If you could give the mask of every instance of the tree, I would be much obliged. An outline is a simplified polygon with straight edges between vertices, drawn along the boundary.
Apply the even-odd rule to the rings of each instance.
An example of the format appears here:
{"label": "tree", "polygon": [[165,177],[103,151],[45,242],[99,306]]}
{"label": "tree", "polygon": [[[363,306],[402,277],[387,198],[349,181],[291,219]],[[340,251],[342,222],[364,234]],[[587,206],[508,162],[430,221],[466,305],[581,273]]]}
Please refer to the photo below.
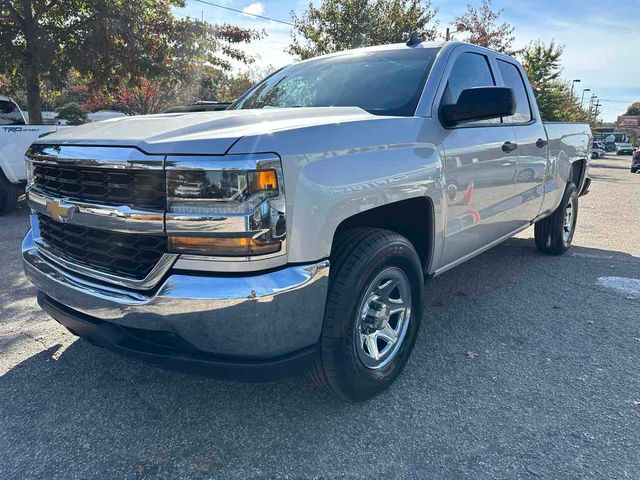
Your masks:
{"label": "tree", "polygon": [[352,48],[406,41],[411,31],[418,31],[426,41],[435,39],[437,34],[436,29],[438,23],[435,19],[437,14],[437,9],[432,8],[430,0],[423,1],[417,0],[324,0],[318,8],[310,2],[306,11],[300,16],[292,11],[294,26],[292,33],[292,41],[288,51],[292,54],[304,59],[319,55]]}
{"label": "tree", "polygon": [[522,64],[531,84],[542,118],[549,121],[589,121],[589,113],[582,108],[578,99],[571,94],[570,84],[562,80],[561,59],[564,47],[552,41],[548,44],[538,41],[531,43],[524,49],[520,53]]}
{"label": "tree", "polygon": [[232,74],[216,68],[210,67],[205,67],[194,84],[193,92],[190,93],[190,101],[201,100],[209,100],[225,102],[229,102],[235,100],[246,91],[265,77],[274,70],[272,66],[268,66],[263,68],[258,68],[254,67]]}
{"label": "tree", "polygon": [[552,120],[558,117],[562,108],[563,98],[563,84],[560,79],[562,71],[561,66],[561,58],[563,51],[563,46],[558,45],[553,41],[547,45],[539,40],[528,45],[521,53],[522,64],[531,84],[542,117],[546,120]]}
{"label": "tree", "polygon": [[62,107],[57,110],[57,120],[66,120],[68,125],[80,125],[86,123],[87,119],[87,114],[78,104],[70,103]]}
{"label": "tree", "polygon": [[171,8],[185,6],[185,0],[0,0],[0,73],[9,77],[12,83],[25,84],[30,119],[35,123],[41,121],[42,87],[45,82],[51,91],[64,85],[69,75],[76,70],[93,92],[104,91],[104,95],[111,96],[125,89],[139,87],[141,77],[155,83],[169,82],[171,88],[188,77],[194,68],[205,63],[216,65],[223,69],[229,69],[233,61],[247,62],[251,59],[237,45],[261,37],[259,32],[230,25],[217,25],[190,19],[175,19]]}
{"label": "tree", "polygon": [[22,83],[26,92],[29,117],[32,123],[42,123],[41,106],[41,82],[44,75],[54,77],[56,72],[51,66],[58,60],[66,45],[67,34],[75,28],[82,21],[81,10],[76,0],[63,1],[55,0],[0,0],[0,63],[0,71],[9,77],[10,81]]}
{"label": "tree", "polygon": [[512,47],[515,38],[513,34],[515,28],[507,22],[497,25],[497,22],[504,10],[503,9],[495,11],[491,9],[491,0],[482,0],[479,10],[468,4],[467,4],[465,13],[461,16],[455,18],[452,24],[459,33],[467,33],[465,40],[470,43],[486,47],[511,55],[517,53]]}
{"label": "tree", "polygon": [[238,73],[234,73],[209,65],[203,65],[193,71],[190,75],[178,83],[170,78],[161,78],[157,80],[152,80],[142,77],[133,82],[110,91],[91,89],[84,85],[73,87],[59,100],[81,98],[82,108],[86,111],[96,111],[105,109],[121,111],[130,115],[158,113],[172,106],[188,104],[201,100],[229,102],[234,100],[268,74],[274,68],[250,68]]}
{"label": "tree", "polygon": [[625,115],[630,116],[640,116],[640,102],[634,102],[628,107],[626,112]]}

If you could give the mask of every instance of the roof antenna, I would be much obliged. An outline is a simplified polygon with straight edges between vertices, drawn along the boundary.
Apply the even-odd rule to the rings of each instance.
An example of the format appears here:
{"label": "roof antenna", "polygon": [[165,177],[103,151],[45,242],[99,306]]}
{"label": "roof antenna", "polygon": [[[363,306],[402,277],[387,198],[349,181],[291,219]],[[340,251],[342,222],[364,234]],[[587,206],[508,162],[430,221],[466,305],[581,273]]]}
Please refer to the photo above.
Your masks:
{"label": "roof antenna", "polygon": [[406,43],[407,46],[414,46],[420,44],[423,40],[420,35],[417,31],[413,31],[410,35],[409,39]]}

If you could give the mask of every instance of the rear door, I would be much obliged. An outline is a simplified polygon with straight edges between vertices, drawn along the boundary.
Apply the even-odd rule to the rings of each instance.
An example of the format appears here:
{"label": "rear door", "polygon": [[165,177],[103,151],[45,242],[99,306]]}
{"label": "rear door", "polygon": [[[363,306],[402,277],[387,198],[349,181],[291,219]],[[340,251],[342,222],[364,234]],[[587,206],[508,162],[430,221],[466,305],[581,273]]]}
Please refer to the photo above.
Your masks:
{"label": "rear door", "polygon": [[515,177],[515,193],[513,209],[513,220],[521,225],[530,222],[539,214],[543,200],[545,171],[547,163],[547,137],[542,122],[535,115],[525,79],[520,67],[506,58],[497,58],[496,63],[504,86],[513,89],[516,100],[516,110],[514,115],[501,119],[505,125],[511,125],[515,132],[518,153]]}
{"label": "rear door", "polygon": [[[439,267],[449,265],[513,231],[513,220],[511,210],[518,152],[509,145],[515,143],[515,134],[512,126],[502,124],[500,118],[487,121],[469,122],[450,128],[442,127],[444,155],[444,177],[446,181],[446,230],[443,255]],[[436,98],[437,105],[455,103],[461,91],[468,88],[497,85],[496,78],[489,58],[483,50],[461,47],[452,54],[448,61],[443,78],[446,82]]]}

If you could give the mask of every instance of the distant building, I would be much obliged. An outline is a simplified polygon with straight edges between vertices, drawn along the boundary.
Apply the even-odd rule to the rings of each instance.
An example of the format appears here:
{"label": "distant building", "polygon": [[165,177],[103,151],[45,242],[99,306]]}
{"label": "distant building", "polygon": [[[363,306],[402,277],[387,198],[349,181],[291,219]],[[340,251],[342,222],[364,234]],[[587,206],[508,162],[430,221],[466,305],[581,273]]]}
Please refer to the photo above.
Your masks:
{"label": "distant building", "polygon": [[627,131],[619,131],[618,129],[611,127],[602,127],[593,129],[594,137],[594,141],[610,141],[616,143],[625,143],[629,141],[629,137]]}
{"label": "distant building", "polygon": [[640,145],[640,116],[627,115],[623,115],[618,117],[617,124],[618,127],[627,131],[629,135],[629,140],[626,141],[636,146]]}
{"label": "distant building", "polygon": [[619,116],[617,120],[617,125],[620,127],[640,127],[640,116],[624,115],[623,116]]}

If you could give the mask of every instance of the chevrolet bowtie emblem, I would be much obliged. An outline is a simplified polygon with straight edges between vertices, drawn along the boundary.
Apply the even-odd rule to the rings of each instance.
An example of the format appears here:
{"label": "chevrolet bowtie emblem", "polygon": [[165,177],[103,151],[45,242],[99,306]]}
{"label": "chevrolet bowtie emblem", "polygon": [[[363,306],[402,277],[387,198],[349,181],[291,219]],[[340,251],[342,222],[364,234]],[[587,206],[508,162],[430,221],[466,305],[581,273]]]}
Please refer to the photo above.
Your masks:
{"label": "chevrolet bowtie emblem", "polygon": [[60,222],[66,222],[71,219],[73,215],[77,208],[75,205],[68,204],[62,203],[58,201],[52,200],[48,200],[46,206],[47,211],[53,220]]}

